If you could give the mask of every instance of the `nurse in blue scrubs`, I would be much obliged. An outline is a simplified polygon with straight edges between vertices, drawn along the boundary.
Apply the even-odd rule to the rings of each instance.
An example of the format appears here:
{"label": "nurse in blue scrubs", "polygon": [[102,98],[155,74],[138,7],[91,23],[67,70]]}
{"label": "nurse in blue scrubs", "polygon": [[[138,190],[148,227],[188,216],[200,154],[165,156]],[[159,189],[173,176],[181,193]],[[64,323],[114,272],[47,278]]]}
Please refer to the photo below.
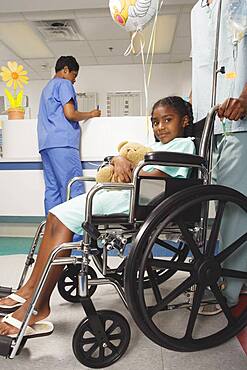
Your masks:
{"label": "nurse in blue scrubs", "polygon": [[[79,66],[76,60],[73,56],[61,56],[57,61],[55,67],[55,74],[54,78],[50,80],[43,90],[41,95],[38,118],[38,136],[39,150],[42,160],[45,185],[45,197],[44,202],[46,216],[50,209],[66,200],[66,191],[69,180],[74,177],[82,175],[82,169],[79,149],[81,133],[78,121],[86,120],[95,117],[99,117],[101,114],[100,110],[96,109],[90,112],[79,112],[77,109],[77,103],[76,94],[73,85],[79,72]],[[84,185],[78,182],[73,185],[71,194],[72,198],[83,193],[84,193]]]}

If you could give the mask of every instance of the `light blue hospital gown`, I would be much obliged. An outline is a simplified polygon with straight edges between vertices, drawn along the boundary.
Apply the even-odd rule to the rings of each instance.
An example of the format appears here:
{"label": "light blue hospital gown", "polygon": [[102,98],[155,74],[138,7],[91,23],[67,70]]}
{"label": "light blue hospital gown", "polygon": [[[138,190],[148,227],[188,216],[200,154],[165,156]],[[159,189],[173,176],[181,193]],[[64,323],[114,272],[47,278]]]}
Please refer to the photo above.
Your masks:
{"label": "light blue hospital gown", "polygon": [[[124,213],[128,215],[130,203],[130,190],[117,190],[113,191],[109,190],[102,190],[95,194],[93,202],[93,215],[108,215],[116,213]],[[68,229],[77,234],[83,234],[83,230],[81,226],[85,218],[85,214],[86,194],[83,194],[57,206],[50,210],[50,213],[54,214]],[[179,152],[193,154],[195,153],[195,146],[192,138],[188,137],[189,138],[174,138],[171,142],[164,144],[157,142],[152,145],[151,146],[154,151],[162,151]],[[181,167],[157,166],[146,166],[143,170],[150,172],[155,169],[157,169],[173,177],[187,178],[189,172],[189,168]]]}
{"label": "light blue hospital gown", "polygon": [[[201,7],[201,1],[196,2],[191,14],[192,54],[192,97],[194,118],[196,122],[205,117],[211,106],[213,71],[215,37],[218,11],[219,1],[213,0],[212,5],[205,7]],[[217,117],[215,127],[213,179],[215,183],[236,189],[247,196],[247,116],[243,119],[236,121],[226,121],[226,128],[231,127],[231,135],[224,136],[222,123]],[[236,70],[237,75],[235,79],[226,78],[226,74],[217,74],[217,85],[216,104],[221,103],[230,97],[239,97],[247,81],[247,33],[238,44],[238,55],[235,63],[233,57],[233,35],[229,23],[228,11],[231,1],[223,0],[222,6],[219,42],[219,51],[218,62],[219,68],[224,66],[227,74]],[[229,245],[247,230],[247,217],[245,212],[227,206],[225,216],[222,221],[221,228],[221,247],[223,248]],[[241,271],[247,271],[247,242],[241,249],[225,262],[224,268],[232,268]],[[224,293],[227,298],[228,304],[233,306],[238,302],[240,290],[245,281],[236,279],[227,278],[227,285]],[[239,5],[244,6],[244,1],[240,0]]]}

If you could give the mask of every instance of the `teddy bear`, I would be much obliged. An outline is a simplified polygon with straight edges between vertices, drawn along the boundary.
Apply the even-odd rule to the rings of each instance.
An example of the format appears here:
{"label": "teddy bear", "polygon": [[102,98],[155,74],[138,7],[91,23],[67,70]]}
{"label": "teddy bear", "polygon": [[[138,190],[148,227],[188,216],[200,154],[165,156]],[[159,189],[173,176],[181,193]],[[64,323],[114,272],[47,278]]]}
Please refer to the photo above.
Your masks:
{"label": "teddy bear", "polygon": [[[118,149],[119,155],[125,158],[130,161],[133,165],[135,168],[140,161],[144,159],[145,154],[151,151],[152,151],[152,149],[141,144],[133,142],[126,141],[122,141],[118,146]],[[100,183],[107,182],[114,182],[113,176],[114,172],[114,166],[110,164],[108,165],[103,167],[98,170],[96,177],[96,182]]]}

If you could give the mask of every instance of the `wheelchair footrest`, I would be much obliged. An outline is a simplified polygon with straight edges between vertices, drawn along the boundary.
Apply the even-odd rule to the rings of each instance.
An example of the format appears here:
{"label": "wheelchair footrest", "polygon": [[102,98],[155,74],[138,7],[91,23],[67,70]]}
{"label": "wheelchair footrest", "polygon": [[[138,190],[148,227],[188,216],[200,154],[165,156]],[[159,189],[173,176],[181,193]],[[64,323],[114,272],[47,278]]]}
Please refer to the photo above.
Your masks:
{"label": "wheelchair footrest", "polygon": [[11,353],[12,345],[13,338],[6,336],[0,335],[0,356],[8,357],[10,354]]}
{"label": "wheelchair footrest", "polygon": [[5,297],[11,294],[12,292],[12,288],[10,287],[6,287],[0,286],[0,298]]}

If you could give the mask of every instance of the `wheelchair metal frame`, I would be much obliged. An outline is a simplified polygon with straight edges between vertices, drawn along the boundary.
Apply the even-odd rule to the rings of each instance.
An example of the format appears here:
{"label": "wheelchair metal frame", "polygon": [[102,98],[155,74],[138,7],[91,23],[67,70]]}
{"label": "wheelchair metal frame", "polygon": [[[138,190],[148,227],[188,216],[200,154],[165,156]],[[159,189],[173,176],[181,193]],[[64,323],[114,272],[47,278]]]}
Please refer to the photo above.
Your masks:
{"label": "wheelchair metal frame", "polygon": [[[106,277],[88,280],[88,276],[87,272],[91,256],[95,255],[91,247],[91,240],[97,238],[94,234],[94,230],[89,230],[85,227],[84,237],[82,242],[63,243],[54,249],[49,258],[38,285],[34,293],[28,310],[17,337],[15,338],[0,336],[0,355],[13,359],[23,344],[23,337],[30,318],[34,311],[35,306],[45,282],[51,267],[55,265],[71,265],[81,264],[81,270],[78,276],[78,291],[81,302],[89,320],[97,320],[96,325],[100,326],[96,311],[92,302],[88,295],[88,285],[95,285],[110,284],[114,286],[126,307],[128,307],[124,291],[120,283],[112,277]],[[85,224],[92,225],[92,208],[94,195],[102,190],[129,190],[131,194],[130,201],[130,210],[128,218],[128,224],[133,226],[133,230],[129,231],[124,229],[124,233],[134,234],[138,229],[138,220],[135,219],[135,207],[138,195],[136,190],[137,188],[138,175],[143,167],[147,165],[164,165],[195,168],[200,171],[200,177],[204,186],[210,183],[210,174],[209,169],[211,165],[211,140],[213,128],[213,123],[218,106],[210,110],[206,119],[203,136],[201,141],[199,155],[191,156],[195,159],[190,162],[190,155],[179,154],[181,159],[185,157],[188,161],[178,162],[171,160],[166,162],[157,160],[144,161],[135,169],[132,183],[126,184],[111,183],[97,184],[88,192],[86,200],[85,219]],[[81,256],[61,257],[56,257],[60,252],[68,249],[81,251]],[[101,273],[106,276],[107,264],[107,245],[103,249],[103,267]],[[35,237],[31,252],[34,253],[38,237],[42,233],[45,222],[40,225]],[[205,207],[202,228],[203,232],[200,237],[205,238],[208,209]],[[29,256],[26,263],[19,285],[21,286],[25,278],[25,273],[33,258]],[[71,180],[69,189],[74,181],[81,180],[87,180],[86,176]],[[103,339],[105,334],[102,334],[102,328],[100,328],[101,336]],[[90,182],[95,178],[89,178]],[[102,233],[106,232],[105,228]]]}

